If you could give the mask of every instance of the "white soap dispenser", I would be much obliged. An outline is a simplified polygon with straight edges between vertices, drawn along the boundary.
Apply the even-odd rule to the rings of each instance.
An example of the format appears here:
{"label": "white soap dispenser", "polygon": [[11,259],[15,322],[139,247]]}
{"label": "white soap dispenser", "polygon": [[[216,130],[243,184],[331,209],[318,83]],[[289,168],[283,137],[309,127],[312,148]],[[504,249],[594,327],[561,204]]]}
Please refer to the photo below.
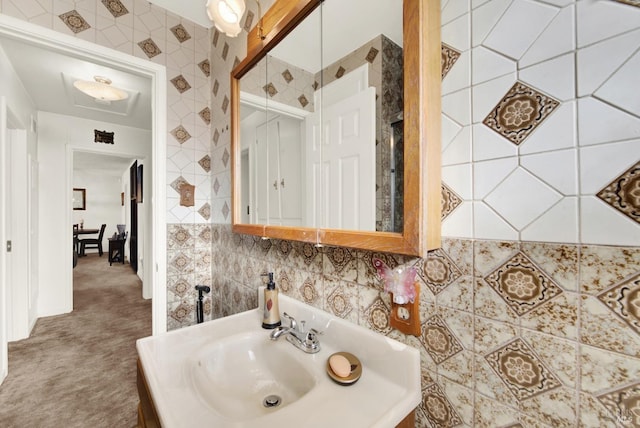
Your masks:
{"label": "white soap dispenser", "polygon": [[264,290],[264,306],[262,327],[266,329],[273,329],[281,325],[278,303],[278,291],[275,286],[275,282],[273,280],[273,273],[269,272],[268,274],[263,274],[263,276],[268,276],[269,280],[265,289]]}

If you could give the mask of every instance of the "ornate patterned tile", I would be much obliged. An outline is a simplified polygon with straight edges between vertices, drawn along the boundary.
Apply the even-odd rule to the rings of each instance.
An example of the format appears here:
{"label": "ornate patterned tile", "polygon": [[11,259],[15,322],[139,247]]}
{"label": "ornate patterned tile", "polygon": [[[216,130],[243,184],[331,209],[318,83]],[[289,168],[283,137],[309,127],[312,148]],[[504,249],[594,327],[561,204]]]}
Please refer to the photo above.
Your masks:
{"label": "ornate patterned tile", "polygon": [[193,258],[188,255],[184,252],[180,251],[170,260],[169,265],[169,272],[176,274],[184,274],[193,272]]}
{"label": "ornate patterned tile", "polygon": [[189,184],[187,180],[184,177],[180,176],[171,183],[170,186],[178,193],[180,193],[180,188],[181,188],[183,184]]}
{"label": "ornate patterned tile", "polygon": [[485,356],[486,361],[518,400],[525,400],[558,387],[562,385],[551,372],[534,353],[525,342],[520,339],[516,339],[495,351]]}
{"label": "ornate patterned tile", "polygon": [[367,54],[365,58],[366,61],[370,63],[373,63],[379,52],[379,50],[373,47],[371,47]]}
{"label": "ornate patterned tile", "polygon": [[189,282],[186,279],[178,277],[175,281],[168,280],[168,289],[172,292],[177,296],[181,298],[191,292],[192,288]]}
{"label": "ornate patterned tile", "polygon": [[633,166],[600,191],[597,193],[597,197],[634,221],[640,224],[640,161]]}
{"label": "ornate patterned tile", "polygon": [[205,203],[199,208],[197,212],[205,219],[208,220],[211,218],[211,207],[209,203]]}
{"label": "ornate patterned tile", "polygon": [[220,85],[218,80],[216,79],[213,84],[212,93],[213,91],[214,96],[217,96]]}
{"label": "ornate patterned tile", "polygon": [[222,160],[224,166],[227,167],[230,157],[229,151],[225,148],[223,155],[221,160]]}
{"label": "ornate patterned tile", "polygon": [[441,77],[443,80],[458,59],[460,57],[461,53],[453,48],[443,43],[441,46]]}
{"label": "ornate patterned tile", "polygon": [[179,24],[169,29],[171,32],[181,44],[188,40],[191,39],[191,36],[187,31],[182,24]]}
{"label": "ornate patterned tile", "polygon": [[205,124],[210,125],[211,121],[211,112],[209,108],[210,107],[205,107],[205,108],[201,110],[198,114],[199,116]]}
{"label": "ornate patterned tile", "polygon": [[183,323],[187,321],[194,316],[194,306],[183,302],[177,306],[174,310],[170,311],[170,316],[178,322]]}
{"label": "ornate patterned tile", "polygon": [[175,77],[170,80],[173,85],[178,91],[178,92],[182,94],[192,88],[191,87],[188,81],[181,75]]}
{"label": "ornate patterned tile", "polygon": [[209,172],[211,171],[211,159],[209,155],[205,155],[205,156],[201,158],[198,162],[198,163],[202,168],[204,171]]}
{"label": "ornate patterned tile", "polygon": [[228,54],[229,50],[229,46],[227,42],[224,43],[226,44],[224,44],[221,56],[222,56],[222,59],[226,61]]}
{"label": "ornate patterned tile", "polygon": [[217,145],[218,142],[220,137],[220,133],[218,129],[215,129],[213,135],[213,140],[216,145]]}
{"label": "ornate patterned tile", "polygon": [[453,334],[441,317],[435,315],[425,321],[422,327],[422,335],[421,337],[426,349],[429,354],[438,365],[464,349],[458,340]]}
{"label": "ornate patterned tile", "polygon": [[[332,313],[341,318],[345,319],[356,309],[357,305],[353,306],[352,301],[357,301],[357,288],[353,287],[348,287],[347,283],[342,282],[336,287],[335,287],[327,297],[327,307]],[[357,320],[357,313],[356,315],[356,322]]]}
{"label": "ornate patterned tile", "polygon": [[505,301],[516,314],[520,316],[543,304],[552,298],[562,293],[561,289],[540,269],[529,259],[520,252],[488,275],[484,279]]}
{"label": "ornate patterned tile", "polygon": [[311,277],[307,277],[299,288],[299,292],[301,297],[304,302],[310,305],[316,304],[321,296],[314,281]]}
{"label": "ornate patterned tile", "polygon": [[443,220],[460,205],[462,204],[462,199],[446,185],[447,184],[442,183],[441,188],[441,220]]}
{"label": "ornate patterned tile", "polygon": [[229,104],[229,99],[225,94],[225,96],[221,105],[222,112],[225,113],[226,115]]}
{"label": "ornate patterned tile", "polygon": [[390,310],[381,298],[377,297],[370,306],[367,307],[364,312],[365,324],[373,330],[382,334],[387,334],[391,331],[390,322]]}
{"label": "ornate patterned tile", "polygon": [[209,60],[207,59],[204,60],[197,64],[199,68],[206,77],[209,77],[211,73],[211,69]]}
{"label": "ornate patterned tile", "polygon": [[598,299],[601,301],[637,333],[640,334],[640,274],[631,278],[598,295]]}
{"label": "ornate patterned tile", "polygon": [[267,94],[271,97],[274,97],[278,92],[274,84],[270,82],[266,85],[262,87],[266,94]]}
{"label": "ornate patterned tile", "polygon": [[281,73],[284,79],[287,83],[289,83],[294,80],[294,78],[290,71],[291,70],[286,69]]}
{"label": "ornate patterned tile", "polygon": [[418,262],[418,274],[433,294],[437,295],[448,286],[454,282],[461,276],[461,272],[449,257],[440,249],[428,252],[426,257]]}
{"label": "ornate patterned tile", "polygon": [[90,28],[92,28],[83,17],[75,10],[71,10],[58,16],[67,26],[74,34],[77,34]]}
{"label": "ornate patterned tile", "polygon": [[120,0],[102,0],[102,3],[109,11],[115,18],[128,14],[129,12]]}
{"label": "ornate patterned tile", "polygon": [[216,176],[213,186],[214,194],[216,194],[217,195],[219,191],[221,186],[219,181],[217,177]]}
{"label": "ornate patterned tile", "polygon": [[516,145],[521,144],[560,104],[557,100],[545,95],[530,87],[520,82],[516,82],[507,93],[492,110],[484,120],[484,124]]}
{"label": "ornate patterned tile", "polygon": [[227,203],[228,202],[225,202],[221,210],[221,214],[222,214],[224,219],[227,219],[230,213],[230,209]]}
{"label": "ornate patterned tile", "polygon": [[245,31],[250,32],[252,27],[253,20],[255,16],[254,12],[250,10],[247,10],[244,26],[243,27]]}
{"label": "ornate patterned tile", "polygon": [[307,106],[310,103],[304,94],[298,97],[298,100],[301,105],[303,108]]}
{"label": "ornate patterned tile", "polygon": [[600,395],[597,398],[609,411],[616,421],[619,426],[628,427],[640,427],[640,382],[636,384],[618,389],[614,391]]}
{"label": "ornate patterned tile", "polygon": [[345,279],[353,279],[357,278],[357,273],[356,258],[351,249],[340,247],[325,247],[325,258],[331,264],[329,265],[325,264],[324,268],[326,273],[340,275]]}
{"label": "ornate patterned tile", "polygon": [[193,245],[193,237],[188,228],[182,225],[170,225],[168,232],[168,248],[183,248],[188,246]]}
{"label": "ornate patterned tile", "polygon": [[138,42],[138,45],[143,51],[147,56],[148,58],[152,58],[162,53],[160,49],[156,44],[151,38],[149,38],[142,41]]}
{"label": "ornate patterned tile", "polygon": [[170,132],[173,137],[181,144],[182,144],[189,140],[191,137],[190,133],[181,125],[179,125],[179,126],[175,128]]}
{"label": "ornate patterned tile", "polygon": [[340,66],[337,71],[335,75],[336,78],[340,78],[345,74],[346,70],[341,66]]}
{"label": "ornate patterned tile", "polygon": [[445,395],[443,391],[437,383],[433,383],[425,389],[423,391],[421,404],[426,413],[430,425],[436,428],[446,428],[455,427],[461,425],[463,421],[457,413]]}

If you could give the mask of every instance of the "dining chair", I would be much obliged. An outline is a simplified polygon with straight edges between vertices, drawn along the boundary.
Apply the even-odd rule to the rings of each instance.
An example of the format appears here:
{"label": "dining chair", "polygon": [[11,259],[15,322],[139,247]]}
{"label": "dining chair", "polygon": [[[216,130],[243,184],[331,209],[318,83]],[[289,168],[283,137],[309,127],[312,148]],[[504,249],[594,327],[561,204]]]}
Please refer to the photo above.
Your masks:
{"label": "dining chair", "polygon": [[104,232],[106,228],[106,224],[102,224],[100,230],[99,234],[97,238],[87,238],[79,240],[80,250],[80,256],[85,256],[85,249],[98,249],[99,254],[100,258],[103,254],[103,248],[102,243]]}

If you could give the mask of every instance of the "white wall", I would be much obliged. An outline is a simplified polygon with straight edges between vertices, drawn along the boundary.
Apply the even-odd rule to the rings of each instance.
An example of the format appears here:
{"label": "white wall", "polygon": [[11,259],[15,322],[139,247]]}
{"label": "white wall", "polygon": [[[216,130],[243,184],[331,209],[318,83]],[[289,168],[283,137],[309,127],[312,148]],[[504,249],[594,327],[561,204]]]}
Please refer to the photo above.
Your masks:
{"label": "white wall", "polygon": [[[71,164],[73,150],[80,150],[96,152],[113,155],[117,154],[140,158],[150,158],[152,136],[150,131],[87,120],[44,112],[38,112],[39,127],[38,150],[40,162],[40,205],[46,214],[40,216],[41,239],[40,244],[40,288],[41,296],[38,309],[39,317],[70,312],[72,308],[72,276],[72,251],[59,251],[60,247],[72,249],[72,217],[71,194],[73,186]],[[93,143],[94,129],[105,129],[115,132],[115,145]],[[151,225],[151,210],[145,210],[143,215]],[[120,190],[117,190],[118,202]]]}

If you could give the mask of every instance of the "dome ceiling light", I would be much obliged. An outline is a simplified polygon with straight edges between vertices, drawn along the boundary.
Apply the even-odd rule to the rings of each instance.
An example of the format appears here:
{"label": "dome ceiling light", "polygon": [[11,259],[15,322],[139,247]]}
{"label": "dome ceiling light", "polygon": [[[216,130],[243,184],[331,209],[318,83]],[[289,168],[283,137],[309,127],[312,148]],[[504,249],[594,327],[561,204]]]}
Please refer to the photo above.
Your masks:
{"label": "dome ceiling light", "polygon": [[[240,22],[245,12],[246,5],[244,0],[208,0],[206,6],[206,11],[209,18],[218,30],[230,37],[237,37],[241,31]],[[259,20],[258,27],[259,32],[258,36],[263,40],[262,28],[261,9],[259,0],[255,0],[258,6],[258,16]]]}
{"label": "dome ceiling light", "polygon": [[111,86],[112,81],[108,78],[100,76],[94,76],[94,81],[78,80],[73,83],[74,87],[87,95],[92,97],[98,101],[116,101],[123,100],[128,98],[128,93],[121,89]]}

